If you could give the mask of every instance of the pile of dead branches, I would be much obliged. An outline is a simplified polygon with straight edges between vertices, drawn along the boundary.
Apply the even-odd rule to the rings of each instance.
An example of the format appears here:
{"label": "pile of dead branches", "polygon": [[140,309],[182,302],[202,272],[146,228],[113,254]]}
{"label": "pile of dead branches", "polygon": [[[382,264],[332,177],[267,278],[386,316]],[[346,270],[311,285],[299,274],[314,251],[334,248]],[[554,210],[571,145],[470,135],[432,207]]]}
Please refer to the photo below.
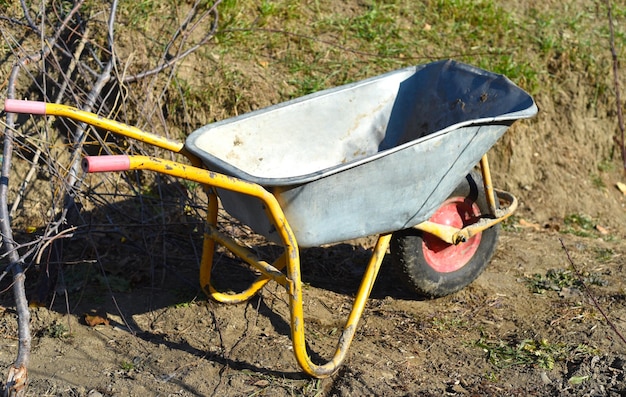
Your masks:
{"label": "pile of dead branches", "polygon": [[[32,2],[21,0],[0,17],[1,29],[6,51],[2,67],[7,77],[1,84],[5,98],[34,100],[69,105],[164,135],[171,134],[165,121],[164,103],[176,88],[171,82],[177,67],[183,59],[211,40],[218,26],[217,2],[200,1],[181,5],[174,15],[164,16],[167,25],[159,29],[160,37],[149,37],[149,31],[133,25],[132,21],[122,19],[118,2],[54,1]],[[117,138],[86,125],[62,119],[19,116],[13,113],[5,113],[0,191],[0,228],[2,243],[1,281],[12,277],[11,286],[18,314],[18,356],[9,371],[5,395],[24,395],[27,384],[31,337],[28,305],[34,301],[44,305],[54,287],[54,276],[64,262],[63,241],[94,230],[83,214],[83,209],[109,205],[122,194],[136,195],[136,180],[140,175],[127,174],[121,177],[101,176],[87,183],[79,165],[84,154],[109,154],[123,152],[154,155],[155,149]],[[36,295],[27,299],[25,288],[26,272],[37,267],[45,276]],[[125,30],[125,37],[134,37],[138,40],[119,43],[119,30]],[[102,187],[101,191],[115,194],[97,194],[94,186]],[[109,225],[114,228],[115,219],[109,219]]]}

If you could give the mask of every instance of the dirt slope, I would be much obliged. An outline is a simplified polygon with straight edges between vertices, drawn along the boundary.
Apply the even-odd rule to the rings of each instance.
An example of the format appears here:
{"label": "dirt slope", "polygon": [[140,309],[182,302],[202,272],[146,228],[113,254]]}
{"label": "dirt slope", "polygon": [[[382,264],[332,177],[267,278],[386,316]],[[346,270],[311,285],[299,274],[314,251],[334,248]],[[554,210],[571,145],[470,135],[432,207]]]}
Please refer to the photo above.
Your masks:
{"label": "dirt slope", "polygon": [[[516,124],[491,152],[495,185],[513,192],[522,202],[515,218],[505,225],[495,257],[485,273],[469,287],[451,296],[435,300],[418,300],[393,278],[386,259],[345,363],[338,373],[321,381],[303,376],[293,357],[289,333],[289,314],[285,291],[273,284],[245,304],[226,306],[207,301],[197,287],[197,262],[202,221],[189,215],[182,224],[179,219],[158,236],[184,236],[168,244],[169,256],[156,266],[141,256],[133,244],[145,238],[141,233],[95,237],[107,255],[108,283],[90,266],[68,266],[52,308],[32,308],[32,326],[35,333],[30,371],[30,396],[364,396],[626,396],[626,301],[624,277],[626,198],[614,185],[624,179],[613,140],[616,122],[611,101],[590,106],[594,90],[581,73],[562,71],[557,80],[564,82],[553,97],[541,91],[535,96],[540,112],[536,119]],[[371,240],[302,251],[308,340],[315,359],[329,357],[347,315],[371,247]],[[7,368],[16,355],[16,323],[10,297],[4,294],[0,308],[0,367]],[[281,76],[240,65],[242,73],[250,72],[244,92],[255,95],[257,106],[267,105],[275,99],[269,88],[282,83]],[[97,309],[107,313],[108,324],[86,326],[83,314]],[[224,284],[239,278],[221,267]],[[68,248],[89,257],[81,241]],[[106,214],[93,213],[94,220]]]}

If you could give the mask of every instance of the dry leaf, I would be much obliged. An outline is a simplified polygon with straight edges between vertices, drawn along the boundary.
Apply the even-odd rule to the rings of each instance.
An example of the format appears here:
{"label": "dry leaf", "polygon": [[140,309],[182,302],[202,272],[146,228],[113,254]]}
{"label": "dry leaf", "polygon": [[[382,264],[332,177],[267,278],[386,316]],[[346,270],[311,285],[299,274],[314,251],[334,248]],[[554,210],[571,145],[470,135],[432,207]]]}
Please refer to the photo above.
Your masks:
{"label": "dry leaf", "polygon": [[626,184],[625,184],[621,182],[617,182],[616,185],[616,186],[622,193],[626,195]]}
{"label": "dry leaf", "polygon": [[92,327],[99,325],[109,325],[109,320],[106,312],[102,308],[97,310],[93,310],[88,313],[85,313],[84,318],[86,324]]}
{"label": "dry leaf", "polygon": [[45,302],[41,302],[36,299],[32,299],[34,300],[29,301],[29,305],[27,305],[31,308],[34,308],[47,307],[47,305]]}
{"label": "dry leaf", "polygon": [[532,228],[538,231],[542,229],[541,228],[539,224],[532,223],[522,219],[519,220],[519,225],[524,228]]}
{"label": "dry leaf", "polygon": [[605,235],[609,234],[609,233],[608,229],[604,228],[603,226],[597,225],[596,224],[595,228],[600,234]]}
{"label": "dry leaf", "polygon": [[266,387],[268,386],[270,382],[267,380],[261,379],[263,380],[259,380],[252,384],[255,386],[260,387]]}

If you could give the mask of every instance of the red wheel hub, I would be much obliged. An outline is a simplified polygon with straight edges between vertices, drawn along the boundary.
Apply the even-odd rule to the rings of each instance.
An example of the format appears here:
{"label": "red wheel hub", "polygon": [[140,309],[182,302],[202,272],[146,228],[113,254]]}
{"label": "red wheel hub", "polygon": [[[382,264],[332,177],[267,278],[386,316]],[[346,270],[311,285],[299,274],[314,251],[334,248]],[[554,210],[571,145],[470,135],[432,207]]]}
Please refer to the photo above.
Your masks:
{"label": "red wheel hub", "polygon": [[[437,272],[444,273],[453,272],[460,269],[468,263],[477,251],[481,240],[481,233],[476,234],[466,242],[456,245],[447,243],[435,236],[428,233],[424,233],[422,247],[423,252],[426,263]],[[430,221],[439,224],[451,226],[459,228],[475,223],[480,215],[480,210],[477,204],[462,197],[454,197],[446,200],[430,219]]]}

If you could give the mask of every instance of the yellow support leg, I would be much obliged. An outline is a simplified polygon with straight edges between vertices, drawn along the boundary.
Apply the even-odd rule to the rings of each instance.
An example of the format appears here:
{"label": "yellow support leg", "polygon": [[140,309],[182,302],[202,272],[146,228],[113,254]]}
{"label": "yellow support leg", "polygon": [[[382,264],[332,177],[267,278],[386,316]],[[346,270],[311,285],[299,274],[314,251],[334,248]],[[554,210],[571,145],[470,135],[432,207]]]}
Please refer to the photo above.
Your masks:
{"label": "yellow support leg", "polygon": [[[215,289],[211,282],[212,270],[216,241],[230,249],[240,258],[247,258],[246,262],[255,267],[256,263],[262,262],[255,258],[253,254],[243,248],[217,231],[218,197],[213,188],[208,188],[207,191],[209,202],[207,214],[207,226],[204,234],[202,255],[199,278],[202,289],[212,299],[219,302],[232,304],[246,301],[252,297],[272,279],[264,274],[260,276],[245,290],[239,293],[233,294],[228,294],[222,293]],[[278,271],[284,266],[284,261],[279,260],[278,267]],[[267,272],[272,272],[271,266],[266,266]]]}
{"label": "yellow support leg", "polygon": [[494,191],[488,159],[487,154],[484,154],[480,161],[480,165],[487,202],[489,206],[490,212],[491,215],[496,216],[497,203],[496,202]]}
{"label": "yellow support leg", "polygon": [[203,261],[201,268],[207,268],[208,272],[208,278],[205,271],[204,279],[201,281],[201,285],[206,293],[214,300],[224,303],[238,303],[246,301],[253,296],[266,285],[268,281],[273,280],[284,287],[289,291],[291,286],[286,276],[280,271],[285,265],[284,255],[281,255],[272,265],[257,258],[256,255],[246,248],[240,245],[234,240],[222,234],[215,228],[209,226],[209,230],[205,238],[217,243],[225,247],[238,257],[260,272],[262,273],[256,280],[252,282],[248,288],[240,293],[230,294],[221,293],[214,288],[210,279],[210,272],[211,264]]}
{"label": "yellow support leg", "polygon": [[358,324],[380,268],[381,264],[390,242],[391,234],[384,234],[379,237],[363,277],[350,314],[345,325],[332,359],[323,365],[315,365],[307,354],[302,305],[302,293],[298,267],[295,262],[288,265],[288,273],[293,282],[296,289],[290,300],[291,310],[291,325],[292,341],[295,355],[299,364],[306,373],[317,378],[325,378],[335,373],[345,358],[348,349],[351,344]]}
{"label": "yellow support leg", "polygon": [[[210,295],[211,293],[209,287],[211,283],[211,277],[213,261],[215,249],[215,244],[214,240],[210,238],[208,231],[205,230],[203,238],[203,246],[199,277],[200,284],[206,294]],[[206,218],[207,225],[215,227],[217,225],[218,207],[218,198],[213,188],[207,187],[208,206]]]}

